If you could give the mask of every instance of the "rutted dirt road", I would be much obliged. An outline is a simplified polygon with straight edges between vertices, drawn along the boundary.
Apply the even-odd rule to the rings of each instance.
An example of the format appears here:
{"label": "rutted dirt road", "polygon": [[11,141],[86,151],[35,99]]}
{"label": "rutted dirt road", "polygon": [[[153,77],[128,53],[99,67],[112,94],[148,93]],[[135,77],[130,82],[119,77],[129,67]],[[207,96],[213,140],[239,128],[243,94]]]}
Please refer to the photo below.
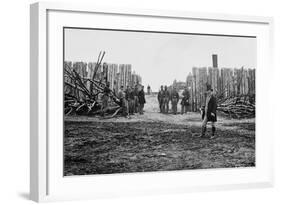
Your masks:
{"label": "rutted dirt road", "polygon": [[163,114],[159,113],[158,104],[155,96],[146,96],[147,102],[144,115],[135,114],[128,119],[121,117],[109,119],[79,116],[65,117],[64,159],[65,160],[64,175],[107,174],[112,173],[133,172],[173,170],[236,167],[244,167],[255,166],[255,119],[235,120],[218,117],[216,138],[211,140],[207,139],[202,139],[198,137],[201,131],[201,121],[199,113],[189,113],[182,115]]}

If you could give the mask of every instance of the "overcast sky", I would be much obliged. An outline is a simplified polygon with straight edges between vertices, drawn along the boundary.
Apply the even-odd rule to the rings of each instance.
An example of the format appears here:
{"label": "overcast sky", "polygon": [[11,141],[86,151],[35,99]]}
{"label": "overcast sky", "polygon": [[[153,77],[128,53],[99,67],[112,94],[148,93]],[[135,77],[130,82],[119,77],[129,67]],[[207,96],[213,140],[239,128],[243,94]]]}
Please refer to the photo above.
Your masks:
{"label": "overcast sky", "polygon": [[218,67],[239,68],[243,66],[246,68],[256,68],[256,38],[216,36],[198,35],[153,33],[143,32],[113,31],[77,29],[65,29],[65,61],[75,61],[96,62],[99,52],[104,50],[106,53],[103,62],[122,64],[132,64],[132,69],[142,76],[144,86],[151,85],[153,90],[157,90],[162,85],[170,85],[175,78],[178,81],[185,81],[188,74],[194,66],[199,67],[205,67],[212,66],[212,54],[218,54]]}

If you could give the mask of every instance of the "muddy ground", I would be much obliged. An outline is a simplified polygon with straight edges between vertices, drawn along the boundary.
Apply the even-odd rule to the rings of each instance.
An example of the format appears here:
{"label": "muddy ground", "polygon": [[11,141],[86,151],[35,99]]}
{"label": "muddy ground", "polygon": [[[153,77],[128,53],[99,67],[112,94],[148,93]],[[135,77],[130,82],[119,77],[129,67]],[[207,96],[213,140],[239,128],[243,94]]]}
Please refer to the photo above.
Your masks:
{"label": "muddy ground", "polygon": [[[182,115],[162,114],[158,112],[157,102],[154,96],[147,96],[147,104],[145,108],[146,111],[144,115],[135,115],[128,119],[121,117],[110,119],[91,117],[72,116],[65,118],[64,159],[64,175],[107,174],[113,173],[157,171],[196,169],[239,167],[248,167],[255,166],[255,119],[250,119],[238,120],[228,119],[224,117],[218,117],[216,138],[211,140],[199,138],[201,130],[201,122],[199,113],[189,113]],[[207,135],[210,135],[210,126],[208,130]]]}

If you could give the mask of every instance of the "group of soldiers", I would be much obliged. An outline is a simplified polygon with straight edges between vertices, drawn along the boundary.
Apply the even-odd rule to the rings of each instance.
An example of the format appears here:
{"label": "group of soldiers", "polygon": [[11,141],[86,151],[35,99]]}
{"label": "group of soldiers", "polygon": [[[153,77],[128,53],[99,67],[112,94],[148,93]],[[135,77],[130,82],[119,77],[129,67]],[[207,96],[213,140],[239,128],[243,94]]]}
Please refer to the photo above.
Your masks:
{"label": "group of soldiers", "polygon": [[[136,85],[133,87],[127,86],[126,90],[122,85],[117,95],[120,100],[120,104],[122,105],[123,115],[129,117],[129,115],[133,115],[136,113],[143,114],[144,103],[146,103],[144,90],[144,86],[140,85]],[[212,133],[211,138],[214,138],[216,129],[215,127],[215,123],[217,120],[217,116],[216,112],[217,108],[217,104],[215,94],[213,90],[210,85],[207,85],[206,93],[205,102],[201,109],[202,122],[202,126],[201,137],[204,138],[206,131],[207,123],[211,122],[212,129]],[[177,115],[177,106],[180,99],[179,94],[175,86],[170,92],[167,86],[161,86],[160,90],[157,97],[158,98],[160,113],[169,113],[169,106],[170,100],[172,105],[172,113]],[[187,113],[189,105],[190,94],[186,86],[182,94],[181,107],[181,114]],[[103,103],[103,109],[106,109],[108,106],[108,102],[111,90],[109,88],[109,84],[107,84],[104,89],[104,94],[102,99]]]}
{"label": "group of soldiers", "polygon": [[[125,90],[124,87],[125,86],[121,86],[119,91],[116,93],[114,90],[113,93],[118,97],[120,101],[120,105],[122,106],[122,110],[123,116],[126,116],[133,115],[136,113],[143,114],[144,110],[143,112],[144,104],[146,103],[144,90],[144,86],[140,85],[136,85],[134,86],[127,86]],[[111,91],[109,87],[110,85],[108,82],[105,87],[104,87],[102,99],[102,110],[105,112],[108,107],[108,103],[111,96],[112,97]]]}
{"label": "group of soldiers", "polygon": [[[216,112],[217,108],[217,103],[214,91],[213,90],[210,85],[206,85],[205,101],[204,105],[201,107],[202,127],[201,133],[200,137],[204,138],[206,137],[205,132],[206,134],[207,124],[209,122],[211,122],[211,126],[212,128],[211,133],[211,137],[209,138],[214,138],[216,129],[215,124],[217,120],[217,116]],[[169,103],[171,100],[172,108],[172,112],[173,114],[177,114],[177,106],[180,98],[178,93],[175,87],[173,87],[172,91],[169,91],[168,87],[166,86],[161,86],[160,90],[158,93],[158,99],[160,111],[162,113],[168,113],[169,111]],[[181,102],[181,114],[187,113],[190,102],[189,103],[190,94],[187,87],[183,90],[182,97],[183,95]]]}
{"label": "group of soldiers", "polygon": [[[173,114],[177,114],[177,106],[180,99],[180,97],[176,87],[172,87],[174,88],[170,91],[167,86],[164,86],[162,85],[158,94],[157,99],[158,97],[159,108],[161,113],[166,113],[166,115],[169,111],[169,105],[171,101],[172,108],[172,112]],[[183,97],[180,104],[181,104],[181,114],[187,113],[189,105],[190,105],[189,100],[190,96],[187,86],[182,93]]]}
{"label": "group of soldiers", "polygon": [[123,113],[124,116],[134,115],[136,113],[143,114],[143,112],[144,104],[146,103],[144,90],[144,86],[140,85],[136,85],[133,87],[127,86],[126,90],[125,88],[124,90],[124,86],[121,86],[119,91],[117,95],[118,97],[121,101]]}

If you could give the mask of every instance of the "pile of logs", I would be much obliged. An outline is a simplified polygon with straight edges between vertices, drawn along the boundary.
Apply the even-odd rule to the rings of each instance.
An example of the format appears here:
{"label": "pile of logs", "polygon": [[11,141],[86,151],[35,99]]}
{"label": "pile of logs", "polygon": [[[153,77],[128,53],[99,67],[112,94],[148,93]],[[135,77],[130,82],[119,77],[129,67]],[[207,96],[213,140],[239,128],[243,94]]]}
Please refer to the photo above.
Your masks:
{"label": "pile of logs", "polygon": [[217,110],[229,116],[229,117],[238,119],[245,118],[250,118],[255,117],[255,96],[254,96],[244,95],[246,96],[241,96],[231,97],[224,99],[219,99],[218,102],[218,106]]}
{"label": "pile of logs", "polygon": [[94,68],[94,73],[91,79],[80,76],[77,71],[66,64],[64,64],[64,111],[65,115],[100,115],[104,116],[110,114],[109,118],[121,113],[121,102],[119,98],[115,94],[111,89],[110,91],[109,98],[110,100],[109,107],[103,108],[101,99],[104,93],[104,89],[106,85],[107,76],[105,76],[105,79],[97,79],[96,76],[98,70],[101,65],[105,52],[100,52],[97,62]]}

